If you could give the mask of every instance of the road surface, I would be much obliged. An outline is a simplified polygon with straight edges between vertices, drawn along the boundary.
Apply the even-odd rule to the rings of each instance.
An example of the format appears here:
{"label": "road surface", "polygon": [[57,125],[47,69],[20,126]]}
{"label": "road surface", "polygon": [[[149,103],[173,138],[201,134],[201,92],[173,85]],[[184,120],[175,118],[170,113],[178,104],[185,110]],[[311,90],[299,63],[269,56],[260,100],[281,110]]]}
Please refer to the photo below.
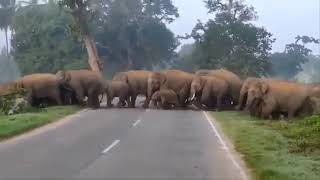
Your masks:
{"label": "road surface", "polygon": [[244,173],[229,152],[214,126],[210,124],[205,114],[200,111],[179,111],[147,110],[139,109],[114,109],[86,110],[59,122],[6,142],[0,143],[0,179],[104,179],[109,180],[136,179],[146,179],[150,180],[162,179],[193,180],[200,179],[204,180],[211,179],[245,179]]}

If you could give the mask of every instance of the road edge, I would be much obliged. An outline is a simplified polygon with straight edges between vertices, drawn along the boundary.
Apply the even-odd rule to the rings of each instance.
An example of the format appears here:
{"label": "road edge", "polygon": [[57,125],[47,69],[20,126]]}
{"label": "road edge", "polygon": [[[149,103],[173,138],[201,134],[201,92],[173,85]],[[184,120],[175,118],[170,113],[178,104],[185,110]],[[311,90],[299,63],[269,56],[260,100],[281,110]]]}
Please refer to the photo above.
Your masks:
{"label": "road edge", "polygon": [[212,115],[205,111],[202,111],[205,117],[209,122],[215,134],[218,138],[223,147],[226,151],[228,155],[231,160],[239,170],[242,176],[242,180],[243,179],[247,180],[252,179],[252,175],[251,171],[247,166],[243,158],[242,159],[243,155],[242,154],[235,150],[235,148],[232,142],[226,135],[223,131],[220,124],[216,120]]}
{"label": "road edge", "polygon": [[40,127],[34,129],[25,133],[19,134],[21,135],[14,136],[8,139],[4,140],[0,142],[0,148],[5,147],[12,145],[14,145],[22,141],[47,132],[51,131],[60,127],[70,122],[81,115],[83,113],[89,111],[89,109],[81,109],[75,113],[64,117],[53,122]]}

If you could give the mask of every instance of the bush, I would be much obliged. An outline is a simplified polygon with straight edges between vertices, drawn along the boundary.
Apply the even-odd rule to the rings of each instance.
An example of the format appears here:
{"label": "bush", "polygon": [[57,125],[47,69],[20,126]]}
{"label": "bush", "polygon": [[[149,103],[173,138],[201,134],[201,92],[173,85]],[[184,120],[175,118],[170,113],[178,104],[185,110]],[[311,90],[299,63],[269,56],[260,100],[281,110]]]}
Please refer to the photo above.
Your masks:
{"label": "bush", "polygon": [[11,115],[26,112],[31,109],[31,107],[28,103],[26,99],[27,90],[21,89],[20,90],[16,90],[12,92],[10,92],[1,96],[0,97],[0,113],[6,115]]}

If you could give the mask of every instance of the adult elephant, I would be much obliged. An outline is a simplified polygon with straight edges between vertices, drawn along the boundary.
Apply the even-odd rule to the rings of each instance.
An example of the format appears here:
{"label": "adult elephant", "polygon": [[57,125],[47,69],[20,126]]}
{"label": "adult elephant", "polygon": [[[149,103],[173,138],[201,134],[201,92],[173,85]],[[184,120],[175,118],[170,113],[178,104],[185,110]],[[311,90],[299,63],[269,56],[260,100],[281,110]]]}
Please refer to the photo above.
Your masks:
{"label": "adult elephant", "polygon": [[179,104],[182,107],[186,107],[188,103],[188,99],[190,92],[190,88],[194,75],[180,70],[176,70],[173,69],[169,70],[165,70],[158,72],[153,73],[150,77],[148,81],[148,97],[152,96],[153,92],[163,89],[170,89],[174,91],[177,95],[178,96]]}
{"label": "adult elephant", "polygon": [[272,114],[277,113],[287,113],[289,119],[293,118],[302,107],[304,103],[305,103],[309,96],[309,87],[299,84],[291,82],[283,81],[275,81],[261,80],[258,82],[253,84],[248,90],[247,106],[250,107],[254,104],[255,100],[261,100],[262,105],[261,110],[261,116],[264,118],[268,118],[272,117]]}
{"label": "adult elephant", "polygon": [[239,76],[238,76],[232,72],[225,69],[218,69],[216,70],[199,70],[195,72],[196,75],[203,76],[214,76],[224,80],[228,83],[230,89],[228,94],[231,98],[233,102],[233,104],[238,104],[239,96],[243,81],[241,80]]}
{"label": "adult elephant", "polygon": [[253,85],[260,81],[262,79],[258,78],[255,78],[251,77],[249,78],[248,78],[244,81],[240,91],[239,97],[238,104],[236,107],[237,110],[242,110],[244,107],[247,111],[248,109],[249,108],[244,106],[246,106],[246,101],[248,93],[248,89]]}
{"label": "adult elephant", "polygon": [[35,74],[27,75],[16,81],[15,82],[16,88],[23,88],[27,90],[28,92],[28,101],[32,106],[36,106],[40,105],[40,101],[45,99],[50,101],[54,101],[57,105],[62,105],[63,103],[61,99],[62,95],[60,90],[62,82],[58,79],[56,75],[52,74],[46,74],[42,73],[44,74]]}
{"label": "adult elephant", "polygon": [[121,72],[115,75],[113,78],[114,81],[123,81],[127,83],[128,83],[129,87],[130,101],[129,107],[134,108],[136,103],[136,100],[137,96],[141,94],[146,96],[143,107],[148,109],[151,97],[152,96],[148,96],[148,79],[152,74],[152,72],[151,71],[139,70],[132,70],[134,71],[122,72]]}
{"label": "adult elephant", "polygon": [[[195,99],[199,100],[200,98],[200,102],[197,102],[197,104],[205,105],[208,107],[212,107],[216,106],[217,110],[220,110],[222,103],[223,98],[227,95],[229,88],[228,84],[225,80],[212,76],[196,76],[193,80],[191,84],[190,97],[190,101],[194,101]],[[201,98],[197,97],[196,96],[201,96],[199,97]]]}
{"label": "adult elephant", "polygon": [[84,98],[84,97],[88,97],[88,106],[92,108],[99,108],[100,106],[99,96],[103,94],[104,94],[105,87],[103,79],[98,73],[93,71],[87,70],[67,70],[65,71],[59,71],[56,75],[59,80],[66,84],[75,91],[78,102],[83,102]]}

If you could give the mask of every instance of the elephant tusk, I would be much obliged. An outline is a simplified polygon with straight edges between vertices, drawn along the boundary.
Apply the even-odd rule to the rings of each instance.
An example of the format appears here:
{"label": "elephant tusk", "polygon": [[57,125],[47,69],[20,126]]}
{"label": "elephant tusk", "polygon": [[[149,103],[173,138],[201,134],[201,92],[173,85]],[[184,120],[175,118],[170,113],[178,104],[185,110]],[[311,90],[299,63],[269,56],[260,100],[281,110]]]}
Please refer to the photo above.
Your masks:
{"label": "elephant tusk", "polygon": [[191,96],[190,101],[193,101],[195,98],[195,92],[192,97]]}

